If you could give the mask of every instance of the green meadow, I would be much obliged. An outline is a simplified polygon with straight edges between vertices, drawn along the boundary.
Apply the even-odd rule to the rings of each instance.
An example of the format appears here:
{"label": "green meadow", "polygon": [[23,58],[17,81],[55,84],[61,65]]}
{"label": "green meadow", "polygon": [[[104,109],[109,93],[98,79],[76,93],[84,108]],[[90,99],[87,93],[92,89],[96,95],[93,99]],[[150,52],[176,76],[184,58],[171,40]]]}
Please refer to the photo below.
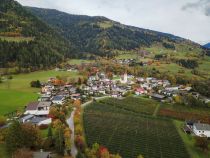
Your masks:
{"label": "green meadow", "polygon": [[53,70],[48,70],[50,71],[39,71],[26,74],[13,75],[13,79],[5,81],[2,83],[0,83],[0,115],[3,115],[7,113],[12,112],[18,109],[22,109],[28,102],[36,100],[38,97],[38,93],[40,89],[30,87],[30,82],[34,80],[47,81],[49,77],[61,76],[65,76],[71,78],[75,78],[79,77],[78,73],[76,72],[57,71]]}

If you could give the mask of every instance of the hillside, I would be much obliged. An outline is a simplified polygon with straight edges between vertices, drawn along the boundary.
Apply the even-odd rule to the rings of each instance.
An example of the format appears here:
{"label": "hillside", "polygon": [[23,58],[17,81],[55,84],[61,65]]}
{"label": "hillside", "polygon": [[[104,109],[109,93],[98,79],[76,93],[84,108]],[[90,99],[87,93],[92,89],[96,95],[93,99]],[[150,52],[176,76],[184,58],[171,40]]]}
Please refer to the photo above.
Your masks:
{"label": "hillside", "polygon": [[62,12],[52,9],[44,9],[28,7],[26,8],[34,14],[57,30],[63,36],[70,41],[76,46],[78,51],[83,52],[88,52],[101,55],[113,54],[117,50],[131,50],[138,49],[141,47],[148,47],[154,44],[159,43],[163,44],[163,46],[170,49],[174,49],[176,43],[181,43],[185,42],[189,45],[193,45],[200,46],[188,40],[172,35],[140,28],[124,25],[106,18],[104,17],[94,17],[77,15],[73,15]]}
{"label": "hillside", "polygon": [[203,45],[203,47],[208,48],[210,49],[210,43],[206,43],[208,44]]}
{"label": "hillside", "polygon": [[24,8],[17,2],[12,0],[1,0],[0,7],[0,67],[9,67],[28,68],[35,69],[48,67],[55,64],[64,59],[64,57],[69,57],[71,52],[71,44],[57,33],[51,28],[46,24],[33,15]]}

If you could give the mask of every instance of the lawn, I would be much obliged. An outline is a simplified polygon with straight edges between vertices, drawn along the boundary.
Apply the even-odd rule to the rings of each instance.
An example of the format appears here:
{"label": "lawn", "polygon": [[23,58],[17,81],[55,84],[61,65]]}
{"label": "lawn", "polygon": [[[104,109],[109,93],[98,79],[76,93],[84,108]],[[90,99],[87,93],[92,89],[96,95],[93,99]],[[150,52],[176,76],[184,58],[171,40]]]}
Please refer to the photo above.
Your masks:
{"label": "lawn", "polygon": [[16,110],[23,110],[23,107],[27,105],[30,101],[33,101],[37,99],[38,98],[38,94],[31,92],[23,92],[12,90],[4,90],[0,89],[0,101],[1,99],[0,106],[0,115],[3,115],[12,112]]}
{"label": "lawn", "polygon": [[0,115],[2,115],[6,113],[11,112],[17,109],[24,107],[28,102],[32,101],[37,100],[38,96],[37,92],[41,91],[40,90],[40,89],[30,87],[30,82],[34,80],[47,81],[49,77],[62,76],[66,76],[70,78],[76,78],[80,76],[77,72],[73,72],[59,71],[50,70],[48,71],[39,71],[26,74],[24,74],[14,75],[12,80],[7,80],[0,84],[0,100],[1,98],[0,107]]}
{"label": "lawn", "polygon": [[78,65],[86,63],[92,63],[93,61],[94,60],[90,60],[78,59],[72,59],[68,61],[68,63],[74,65]]}
{"label": "lawn", "polygon": [[[150,116],[152,115],[142,115],[141,112],[143,110],[138,111],[130,110],[128,104],[126,108],[122,108],[127,104],[123,104],[122,106],[115,106],[119,103],[115,103],[95,102],[85,107],[83,117],[85,133],[88,146],[90,146],[96,142],[106,147],[113,153],[119,153],[122,157],[127,158],[136,158],[140,153],[146,158],[178,158],[188,158],[189,156],[184,144],[172,121],[167,119],[163,119]],[[135,106],[139,106],[138,105],[134,101]],[[143,109],[143,105],[142,107],[139,109]]]}

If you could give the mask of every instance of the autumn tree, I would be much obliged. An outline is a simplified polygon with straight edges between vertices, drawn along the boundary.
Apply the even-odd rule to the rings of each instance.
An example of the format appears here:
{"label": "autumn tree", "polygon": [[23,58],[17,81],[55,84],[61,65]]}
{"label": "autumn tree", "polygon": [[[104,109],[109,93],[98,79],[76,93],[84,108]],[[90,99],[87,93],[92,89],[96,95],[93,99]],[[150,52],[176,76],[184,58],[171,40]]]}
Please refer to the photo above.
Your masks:
{"label": "autumn tree", "polygon": [[81,101],[77,99],[78,100],[75,100],[73,104],[75,104],[73,105],[79,108],[81,104]]}

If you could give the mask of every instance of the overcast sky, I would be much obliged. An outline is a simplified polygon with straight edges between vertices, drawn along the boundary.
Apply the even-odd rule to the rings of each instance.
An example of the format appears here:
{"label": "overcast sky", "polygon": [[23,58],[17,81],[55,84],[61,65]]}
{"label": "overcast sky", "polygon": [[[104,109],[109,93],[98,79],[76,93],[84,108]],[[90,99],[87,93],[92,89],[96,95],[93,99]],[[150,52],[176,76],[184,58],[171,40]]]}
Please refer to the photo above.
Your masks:
{"label": "overcast sky", "polygon": [[73,14],[78,14],[94,16],[104,16],[116,21],[126,24],[158,31],[169,33],[189,39],[202,44],[205,43],[210,42],[210,0],[16,0],[23,5],[30,6],[46,8],[58,9],[58,10]]}

